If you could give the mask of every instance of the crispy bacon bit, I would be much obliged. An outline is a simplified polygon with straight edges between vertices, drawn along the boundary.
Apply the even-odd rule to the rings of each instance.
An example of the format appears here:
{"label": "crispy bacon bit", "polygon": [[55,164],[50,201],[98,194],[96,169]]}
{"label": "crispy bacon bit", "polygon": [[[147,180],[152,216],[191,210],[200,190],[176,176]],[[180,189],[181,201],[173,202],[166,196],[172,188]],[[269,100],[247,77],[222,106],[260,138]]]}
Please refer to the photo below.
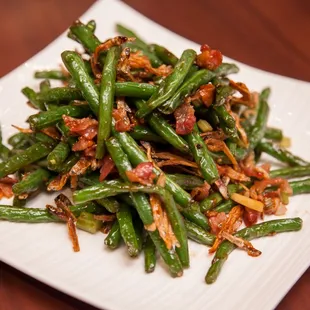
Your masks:
{"label": "crispy bacon bit", "polygon": [[172,66],[162,65],[157,68],[153,68],[148,57],[144,55],[139,51],[138,52],[132,53],[130,54],[129,61],[129,66],[133,69],[143,69],[148,73],[149,73],[153,74],[157,76],[161,76],[165,77],[169,75],[172,71]]}
{"label": "crispy bacon bit", "polygon": [[256,103],[255,102],[255,96],[252,96],[248,88],[247,87],[244,83],[236,82],[230,80],[230,86],[239,92],[242,96],[241,98],[239,97],[233,97],[231,98],[231,102],[232,104],[237,103],[242,104],[248,106],[252,108],[255,107]]}
{"label": "crispy bacon bit", "polygon": [[109,222],[114,221],[116,217],[115,214],[104,214],[102,215],[94,215],[94,219],[99,220],[105,222]]}
{"label": "crispy bacon bit", "polygon": [[76,152],[79,151],[83,151],[92,147],[95,143],[94,141],[86,139],[85,137],[81,136],[78,140],[72,147],[72,151]]}
{"label": "crispy bacon bit", "polygon": [[161,187],[165,187],[166,181],[166,177],[164,173],[161,173],[157,180],[156,185]]}
{"label": "crispy bacon bit", "polygon": [[58,130],[57,130],[55,126],[51,126],[53,127],[48,127],[41,130],[43,133],[52,138],[58,140],[60,140],[61,136],[61,135]]}
{"label": "crispy bacon bit", "polygon": [[64,173],[66,174],[60,174],[56,177],[48,184],[47,189],[49,191],[59,191],[63,188],[67,181],[69,177],[69,173]]}
{"label": "crispy bacon bit", "polygon": [[265,164],[260,167],[257,167],[255,164],[254,158],[255,158],[254,152],[250,152],[250,153],[244,160],[240,162],[240,166],[242,170],[245,174],[246,175],[250,177],[254,177],[258,179],[269,179],[269,174],[270,166],[269,164]]}
{"label": "crispy bacon bit", "polygon": [[32,132],[34,131],[28,128],[25,128],[19,127],[15,125],[10,125],[19,131],[20,132],[28,134],[34,133]]}
{"label": "crispy bacon bit", "polygon": [[125,171],[128,178],[131,182],[135,182],[139,183],[143,185],[149,185],[153,184],[153,180],[157,177],[156,176],[153,172],[153,167],[154,169],[153,163],[149,162],[145,162],[141,163],[135,168],[129,171]]}
{"label": "crispy bacon bit", "polygon": [[102,165],[100,169],[100,173],[99,180],[101,182],[108,176],[115,166],[115,165],[111,157],[112,156],[107,155],[103,158],[103,162]]}
{"label": "crispy bacon bit", "polygon": [[14,195],[12,190],[12,186],[19,181],[17,181],[17,180],[7,176],[8,177],[1,178],[0,181],[0,199],[4,198],[3,197],[7,198],[11,198]]}
{"label": "crispy bacon bit", "polygon": [[226,214],[223,212],[209,211],[211,212],[207,212],[207,214],[212,233],[217,235],[220,231],[224,222],[226,221]]}
{"label": "crispy bacon bit", "polygon": [[210,107],[213,102],[215,95],[215,86],[212,84],[207,84],[200,86],[200,88],[193,94],[195,95],[187,97],[186,100],[190,102],[197,101],[203,103],[206,107]]}
{"label": "crispy bacon bit", "polygon": [[200,67],[205,68],[210,70],[214,70],[222,64],[223,57],[221,52],[218,50],[211,49],[207,44],[205,44],[201,46],[201,54],[197,55],[196,60],[197,65]]}
{"label": "crispy bacon bit", "polygon": [[216,152],[223,151],[224,153],[229,159],[233,165],[235,170],[239,170],[239,166],[237,161],[229,149],[224,141],[212,138],[208,138],[204,140],[204,141],[207,146],[208,150],[209,150],[212,152]]}
{"label": "crispy bacon bit", "polygon": [[85,149],[84,152],[84,156],[89,157],[90,157],[94,158],[96,153],[96,147],[97,145],[95,144],[93,145],[92,146]]}
{"label": "crispy bacon bit", "polygon": [[225,221],[223,222],[219,232],[218,233],[215,241],[212,247],[210,248],[209,253],[214,253],[223,240],[224,239],[223,234],[223,232],[233,233],[238,229],[242,222],[242,218],[243,210],[241,206],[234,206],[230,211]]}
{"label": "crispy bacon bit", "polygon": [[199,201],[203,200],[204,199],[209,196],[209,192],[211,187],[210,186],[207,182],[204,182],[202,186],[194,188],[191,192],[191,196],[194,200]]}
{"label": "crispy bacon bit", "polygon": [[65,195],[61,194],[55,198],[56,207],[50,205],[46,205],[46,207],[50,213],[54,214],[62,220],[67,222],[67,224],[69,236],[72,242],[74,252],[76,252],[80,251],[80,249],[77,235],[76,230],[76,219],[75,217],[69,208],[71,204],[70,200],[65,196]]}
{"label": "crispy bacon bit", "polygon": [[194,108],[189,104],[189,103],[185,102],[175,110],[174,114],[176,121],[176,133],[180,135],[185,135],[191,133],[194,127],[196,121],[195,112]]}
{"label": "crispy bacon bit", "polygon": [[75,190],[77,188],[78,184],[78,178],[75,174],[74,176],[70,176],[70,185],[71,189]]}
{"label": "crispy bacon bit", "polygon": [[256,257],[260,255],[261,255],[261,251],[258,250],[254,248],[252,244],[248,241],[239,237],[233,235],[225,231],[223,233],[223,238],[227,239],[229,241],[234,244],[239,248],[245,250],[249,256]]}
{"label": "crispy bacon bit", "polygon": [[246,226],[249,227],[257,223],[258,219],[258,218],[260,214],[258,211],[245,207],[244,210],[243,219]]}
{"label": "crispy bacon bit", "polygon": [[241,138],[242,143],[243,141],[244,147],[248,147],[249,141],[248,143],[248,138],[246,132],[242,126],[240,122],[240,117],[235,113],[230,110],[229,109],[229,114],[233,117],[235,121],[236,127]]}
{"label": "crispy bacon bit", "polygon": [[159,233],[161,237],[164,241],[168,250],[169,250],[175,247],[179,247],[180,246],[178,241],[174,233],[169,220],[167,214],[165,210],[162,206],[161,200],[159,196],[155,194],[150,194],[150,202],[152,210],[154,221]]}
{"label": "crispy bacon bit", "polygon": [[70,134],[75,135],[82,136],[87,139],[91,140],[97,135],[98,127],[98,121],[94,119],[88,117],[86,118],[78,119],[65,115],[62,116],[66,126],[70,129]]}
{"label": "crispy bacon bit", "polygon": [[69,173],[70,176],[77,176],[85,174],[86,170],[91,166],[92,162],[91,160],[84,158],[86,157],[81,157],[81,158],[71,169]]}
{"label": "crispy bacon bit", "polygon": [[123,79],[124,78],[126,79],[124,80],[136,81],[134,76],[131,74],[130,69],[130,64],[129,60],[130,56],[130,49],[129,47],[125,47],[122,51],[120,57],[117,67],[118,76],[117,77],[118,81]]}
{"label": "crispy bacon bit", "polygon": [[117,109],[114,109],[112,114],[114,119],[116,120],[115,127],[116,131],[121,132],[126,132],[131,130],[132,126],[130,122],[130,120],[127,114],[127,112],[130,112],[130,110],[126,104],[124,99],[123,97],[117,99]]}
{"label": "crispy bacon bit", "polygon": [[107,50],[113,46],[119,46],[125,43],[126,42],[131,42],[135,40],[135,38],[129,38],[122,36],[118,36],[107,40],[98,46],[97,47],[92,57],[91,58],[91,64],[92,70],[96,78],[99,79],[101,78],[101,70],[97,67],[98,62],[98,58],[100,54],[101,53],[106,50]]}
{"label": "crispy bacon bit", "polygon": [[232,180],[240,182],[245,182],[250,181],[250,178],[248,177],[244,174],[235,170],[231,167],[227,165],[217,165],[217,169],[221,177],[222,176],[226,176],[230,178]]}

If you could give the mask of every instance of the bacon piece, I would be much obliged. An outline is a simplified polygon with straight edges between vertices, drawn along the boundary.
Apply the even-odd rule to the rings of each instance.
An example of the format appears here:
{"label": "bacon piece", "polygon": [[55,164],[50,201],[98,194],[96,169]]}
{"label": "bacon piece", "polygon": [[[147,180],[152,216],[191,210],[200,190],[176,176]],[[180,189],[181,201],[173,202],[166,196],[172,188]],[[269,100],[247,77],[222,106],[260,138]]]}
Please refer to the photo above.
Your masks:
{"label": "bacon piece", "polygon": [[224,153],[229,159],[233,165],[235,170],[239,170],[239,166],[237,161],[229,149],[224,141],[212,138],[208,138],[204,140],[204,141],[207,146],[208,150],[209,150],[212,152],[214,152],[223,151]]}
{"label": "bacon piece", "polygon": [[143,69],[147,72],[153,74],[157,76],[161,76],[165,77],[169,75],[172,71],[173,70],[171,66],[163,65],[162,65],[157,68],[153,68],[148,57],[142,54],[142,52],[138,51],[139,52],[132,53],[130,54],[129,61],[129,66],[133,69]]}
{"label": "bacon piece", "polygon": [[[152,210],[154,221],[155,224],[161,237],[164,241],[168,250],[172,249],[174,247],[178,247],[180,246],[178,241],[174,233],[169,220],[167,214],[165,210],[162,206],[161,200],[159,196],[155,194],[150,194],[150,203]],[[152,230],[154,225],[150,225],[150,227]]]}
{"label": "bacon piece", "polygon": [[141,163],[135,168],[129,171],[126,171],[126,174],[129,180],[130,181],[139,183],[143,185],[149,185],[153,184],[153,180],[157,177],[156,176],[153,172],[153,167],[154,169],[153,163],[149,162],[145,162]]}
{"label": "bacon piece", "polygon": [[225,176],[229,177],[232,180],[240,182],[245,182],[250,181],[250,178],[244,174],[235,170],[231,167],[227,165],[217,165],[217,169],[220,175],[221,176]]}
{"label": "bacon piece", "polygon": [[203,103],[206,107],[210,107],[213,102],[215,95],[215,86],[212,84],[207,84],[200,86],[200,88],[196,91],[194,95],[188,97],[185,99],[189,102],[196,101]]}
{"label": "bacon piece", "polygon": [[98,121],[89,117],[80,119],[78,119],[65,115],[62,116],[66,126],[70,129],[70,134],[82,136],[89,140],[93,139],[97,134],[98,130]]}
{"label": "bacon piece", "polygon": [[78,140],[72,147],[72,151],[76,152],[77,151],[83,151],[92,147],[95,143],[95,142],[86,138],[82,136],[78,138]]}
{"label": "bacon piece", "polygon": [[67,181],[69,177],[69,173],[64,173],[66,174],[61,174],[59,175],[55,178],[48,184],[47,189],[49,191],[59,191],[63,188]]}
{"label": "bacon piece", "polygon": [[107,155],[103,158],[103,162],[102,165],[100,169],[100,173],[99,180],[101,183],[106,178],[113,169],[115,166],[115,165],[111,157],[112,156]]}
{"label": "bacon piece", "polygon": [[96,147],[97,145],[95,144],[91,146],[86,148],[84,151],[84,156],[89,157],[90,157],[94,158],[96,153]]}
{"label": "bacon piece", "polygon": [[256,211],[257,210],[250,209],[246,207],[244,209],[243,218],[244,222],[247,227],[249,227],[257,223],[260,212]]}
{"label": "bacon piece", "polygon": [[191,196],[194,200],[199,201],[203,200],[204,199],[209,196],[209,192],[211,187],[207,182],[204,182],[202,186],[194,188],[191,192]]}
{"label": "bacon piece", "polygon": [[250,153],[244,160],[240,162],[240,166],[242,170],[245,174],[246,175],[250,177],[254,177],[258,179],[269,179],[269,173],[270,165],[266,164],[263,165],[259,167],[255,165],[254,157],[255,158],[254,152],[250,152]]}
{"label": "bacon piece", "polygon": [[94,219],[99,220],[105,222],[110,222],[115,220],[116,218],[115,214],[104,214],[102,215],[94,215]]}
{"label": "bacon piece", "polygon": [[224,239],[223,234],[224,231],[230,233],[230,234],[235,232],[238,228],[241,225],[242,221],[243,208],[240,206],[234,206],[230,211],[227,218],[226,219],[222,224],[221,228],[217,235],[216,239],[212,247],[209,249],[209,253],[214,253],[223,240]]}
{"label": "bacon piece", "polygon": [[91,58],[91,64],[92,70],[96,78],[99,79],[101,78],[101,70],[97,67],[98,61],[99,54],[109,49],[113,46],[119,46],[125,43],[126,42],[131,42],[135,40],[135,38],[128,38],[124,36],[118,36],[107,40],[98,46],[96,48]]}
{"label": "bacon piece", "polygon": [[116,120],[115,127],[116,131],[121,132],[126,132],[131,130],[132,126],[130,122],[130,120],[127,114],[127,112],[130,112],[130,110],[126,104],[124,98],[118,98],[117,103],[117,109],[114,109],[112,114],[114,119]]}
{"label": "bacon piece", "polygon": [[177,108],[174,113],[174,114],[176,121],[176,133],[180,135],[185,135],[191,133],[194,127],[196,120],[194,108],[189,104],[189,103],[185,102]]}
{"label": "bacon piece", "polygon": [[229,241],[234,244],[239,248],[245,250],[249,256],[256,257],[260,255],[261,255],[261,251],[258,250],[254,248],[252,244],[248,241],[239,237],[233,235],[225,231],[223,233],[223,238],[227,239]]}
{"label": "bacon piece", "polygon": [[226,219],[226,214],[223,212],[209,211],[211,212],[207,212],[207,214],[212,233],[217,235],[220,231],[222,226]]}
{"label": "bacon piece", "polygon": [[84,158],[86,157],[81,157],[77,163],[72,167],[69,173],[70,176],[77,176],[85,174],[86,170],[92,165],[92,161],[88,159]]}
{"label": "bacon piece", "polygon": [[222,64],[223,57],[221,52],[218,50],[211,49],[207,44],[205,44],[201,46],[201,54],[197,55],[196,60],[197,65],[200,67],[205,68],[210,70],[214,70]]}
{"label": "bacon piece", "polygon": [[3,197],[7,198],[11,198],[14,195],[12,190],[12,186],[19,181],[17,181],[17,180],[7,176],[8,177],[1,178],[0,181],[0,199],[4,198]]}
{"label": "bacon piece", "polygon": [[58,130],[57,130],[55,126],[50,126],[52,127],[48,127],[41,130],[43,133],[52,138],[58,140],[60,140],[61,136],[61,135]]}

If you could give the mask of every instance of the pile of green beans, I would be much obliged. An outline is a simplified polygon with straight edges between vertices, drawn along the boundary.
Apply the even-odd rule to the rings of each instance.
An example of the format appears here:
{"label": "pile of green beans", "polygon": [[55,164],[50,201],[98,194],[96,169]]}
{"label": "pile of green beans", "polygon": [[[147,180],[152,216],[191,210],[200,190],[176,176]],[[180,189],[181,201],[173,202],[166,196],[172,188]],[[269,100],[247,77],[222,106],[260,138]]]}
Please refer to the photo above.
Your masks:
{"label": "pile of green beans", "polygon": [[[30,129],[16,133],[5,142],[0,131],[0,183],[11,184],[14,205],[0,205],[0,220],[15,222],[40,223],[63,222],[63,218],[46,209],[30,208],[32,198],[42,191],[59,190],[54,184],[71,185],[73,201],[66,210],[77,218],[76,227],[90,233],[95,233],[103,227],[107,233],[103,244],[112,251],[125,244],[129,257],[134,258],[144,252],[145,272],[150,273],[155,270],[158,253],[173,277],[181,276],[190,265],[188,239],[210,248],[217,238],[208,219],[210,213],[228,213],[237,204],[229,197],[234,193],[241,193],[258,179],[254,177],[243,183],[232,180],[226,188],[218,165],[227,165],[231,168],[235,168],[234,156],[238,164],[254,152],[257,159],[263,152],[289,166],[269,172],[270,178],[292,179],[310,176],[310,163],[278,145],[284,138],[282,129],[267,127],[269,110],[268,99],[270,89],[263,90],[255,107],[256,116],[241,121],[244,109],[237,104],[229,106],[235,91],[227,76],[240,70],[235,64],[223,63],[213,70],[198,67],[197,52],[189,48],[178,57],[159,44],[149,44],[121,24],[116,27],[121,36],[109,41],[102,41],[95,35],[96,23],[92,20],[85,24],[77,20],[70,28],[67,37],[81,44],[87,57],[75,51],[63,51],[61,57],[65,70],[44,70],[35,72],[34,77],[41,80],[39,92],[27,86],[21,90],[28,102],[36,111],[26,119]],[[235,236],[248,240],[286,231],[298,231],[303,224],[300,218],[266,221],[235,232]],[[226,240],[219,245],[205,280],[209,284],[214,282],[228,256],[237,246]],[[190,105],[196,116],[189,133],[179,135],[174,117],[183,105]],[[89,133],[86,127],[75,131],[67,121],[73,119],[79,124],[87,119],[95,121],[95,136],[86,142],[91,144],[82,150],[77,147]],[[125,102],[125,113],[123,120],[129,115],[130,125],[128,130],[118,131],[115,113],[120,101]],[[310,179],[288,181],[294,195],[310,193]],[[208,130],[210,136],[223,133],[221,140],[228,148],[216,151],[207,145]],[[144,174],[139,175],[139,182],[133,180],[128,173],[149,166],[148,179],[143,183]],[[205,103],[201,91],[209,83],[215,89],[209,104]],[[130,68],[132,54],[143,59],[144,67]],[[236,114],[240,120],[249,142],[243,142]],[[108,160],[113,164],[105,180],[101,179]],[[195,195],[208,187],[208,193],[199,201]],[[63,81],[63,87],[51,87],[51,80]],[[168,76],[153,73],[162,68],[170,70]],[[174,163],[165,166],[159,153]],[[156,197],[162,210],[151,204]],[[173,241],[169,247],[168,232]],[[228,198],[222,191],[224,185]]]}

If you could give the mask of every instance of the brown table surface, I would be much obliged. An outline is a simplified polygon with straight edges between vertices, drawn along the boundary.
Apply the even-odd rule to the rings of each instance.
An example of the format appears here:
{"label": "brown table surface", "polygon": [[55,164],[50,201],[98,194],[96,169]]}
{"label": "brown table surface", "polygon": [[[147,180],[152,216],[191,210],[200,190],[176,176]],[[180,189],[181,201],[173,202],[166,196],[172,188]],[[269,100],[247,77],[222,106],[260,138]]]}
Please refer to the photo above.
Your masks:
{"label": "brown table surface", "polygon": [[[218,48],[226,55],[237,60],[269,71],[304,80],[310,81],[310,2],[306,0],[276,0],[272,1],[260,0],[225,0],[219,1],[201,0],[191,1],[181,0],[177,1],[157,0],[126,0],[127,3],[150,18],[181,35],[199,43],[207,43],[211,46]],[[60,34],[94,2],[93,0],[78,1],[74,0],[13,0],[7,1],[1,0],[0,16],[2,35],[1,44],[0,77],[25,61],[43,48]],[[0,310],[23,309],[41,310],[56,309],[68,310],[75,309],[97,309],[78,300],[64,294],[24,274],[1,262],[0,269]],[[310,308],[310,268],[305,273],[289,292],[278,306],[277,310]]]}

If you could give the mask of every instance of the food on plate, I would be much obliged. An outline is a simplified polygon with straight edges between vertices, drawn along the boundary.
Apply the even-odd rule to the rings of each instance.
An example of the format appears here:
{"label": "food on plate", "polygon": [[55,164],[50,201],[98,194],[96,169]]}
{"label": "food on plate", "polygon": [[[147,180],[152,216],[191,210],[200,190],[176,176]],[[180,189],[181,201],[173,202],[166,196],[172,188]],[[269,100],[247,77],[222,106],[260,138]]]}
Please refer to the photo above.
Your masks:
{"label": "food on plate", "polygon": [[[95,34],[96,24],[93,20],[86,24],[77,21],[69,29],[68,37],[83,45],[83,52],[63,51],[61,55],[63,64],[60,70],[47,70],[35,72],[35,78],[42,79],[39,92],[26,86],[22,91],[35,112],[27,118],[28,127],[24,128],[11,124],[19,131],[8,139],[8,148],[1,138],[0,153],[0,197],[13,198],[13,205],[0,205],[0,219],[16,222],[40,223],[45,222],[66,222],[74,252],[80,250],[77,228],[92,233],[100,231],[107,234],[104,242],[107,247],[114,250],[124,242],[130,257],[137,257],[143,250],[145,257],[145,272],[154,272],[158,253],[166,264],[172,276],[181,276],[184,269],[190,266],[188,239],[210,247],[209,252],[215,255],[205,279],[208,285],[216,280],[224,263],[233,249],[238,248],[255,257],[262,253],[251,244],[252,239],[301,229],[303,221],[299,218],[267,219],[271,215],[285,216],[290,196],[310,192],[310,179],[288,180],[310,175],[310,164],[282,146],[289,142],[280,129],[267,126],[269,111],[268,98],[271,90],[267,88],[260,93],[251,92],[245,84],[231,79],[230,75],[239,71],[236,65],[223,62],[222,52],[204,44],[198,53],[191,49],[184,50],[179,58],[162,46],[145,42],[132,31],[121,25],[116,25],[120,35],[102,42]],[[31,198],[43,191],[60,191],[66,187],[72,188],[72,201],[61,192],[46,208],[31,208]],[[258,163],[262,153],[266,153],[288,167],[272,170],[269,163]],[[63,86],[52,87],[49,80],[59,80]]]}

